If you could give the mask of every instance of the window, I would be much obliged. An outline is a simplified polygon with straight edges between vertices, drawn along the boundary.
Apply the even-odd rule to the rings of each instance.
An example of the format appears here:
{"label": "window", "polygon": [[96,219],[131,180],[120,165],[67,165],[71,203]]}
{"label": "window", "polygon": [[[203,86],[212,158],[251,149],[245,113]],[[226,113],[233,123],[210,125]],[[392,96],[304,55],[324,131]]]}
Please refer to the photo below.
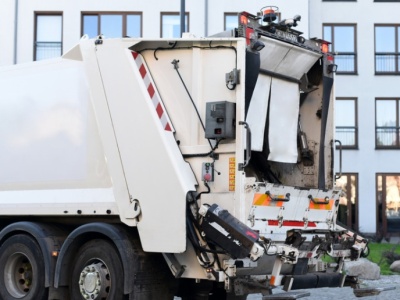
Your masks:
{"label": "window", "polygon": [[103,12],[101,13],[82,13],[82,35],[87,34],[91,38],[95,37],[101,34],[108,38],[129,37],[142,37],[142,13],[138,12],[114,13]]}
{"label": "window", "polygon": [[335,104],[335,117],[336,131],[336,135],[335,139],[340,140],[344,149],[354,149],[358,148],[358,138],[357,115],[357,98],[337,98]]}
{"label": "window", "polygon": [[400,54],[399,56],[400,48],[400,25],[375,25],[375,74],[400,74],[400,70],[399,66],[400,62]]}
{"label": "window", "polygon": [[35,35],[34,56],[34,60],[38,61],[40,60],[57,57],[61,56],[62,52],[62,14],[56,13],[48,13],[44,14],[36,13],[35,16]]}
{"label": "window", "polygon": [[238,27],[238,13],[224,13],[224,30],[230,30],[234,29]]}
{"label": "window", "polygon": [[376,148],[387,148],[391,149],[396,148],[400,148],[399,137],[399,121],[400,117],[399,111],[400,99],[376,99],[376,105],[375,109],[376,119]]}
{"label": "window", "polygon": [[351,229],[358,230],[358,174],[343,174],[338,178],[336,180],[336,186],[341,189],[343,193],[339,200],[338,221],[345,225],[347,227]]}
{"label": "window", "polygon": [[377,227],[378,225],[377,231],[382,233],[384,237],[400,231],[400,174],[377,174],[377,180],[376,184],[377,188],[377,220],[378,218]]}
{"label": "window", "polygon": [[335,64],[338,64],[337,74],[357,74],[357,62],[356,39],[356,25],[352,24],[325,24],[323,27],[323,31],[324,39],[331,42],[330,51],[335,52]]}
{"label": "window", "polygon": [[[169,13],[163,12],[165,13],[161,13],[161,37],[164,38],[177,38],[181,37],[180,20],[180,14],[178,13]],[[184,32],[189,32],[189,13],[185,13],[185,28]]]}

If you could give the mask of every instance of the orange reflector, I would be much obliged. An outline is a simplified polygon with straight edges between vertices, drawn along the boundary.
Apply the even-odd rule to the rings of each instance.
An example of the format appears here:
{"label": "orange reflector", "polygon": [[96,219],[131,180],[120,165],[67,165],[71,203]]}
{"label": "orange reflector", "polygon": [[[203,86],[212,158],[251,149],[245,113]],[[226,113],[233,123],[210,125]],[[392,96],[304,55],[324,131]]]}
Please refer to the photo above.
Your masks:
{"label": "orange reflector", "polygon": [[52,251],[52,254],[51,252],[52,257],[58,257],[59,252],[57,251]]}
{"label": "orange reflector", "polygon": [[248,22],[248,18],[246,16],[242,15],[240,17],[240,23],[245,24],[249,23]]}
{"label": "orange reflector", "polygon": [[277,198],[281,198],[282,200],[283,201],[277,200],[272,200],[271,197],[265,194],[258,194],[256,193],[253,198],[253,206],[267,206],[282,207],[284,203],[283,200],[285,200],[285,195],[278,195]]}
{"label": "orange reflector", "polygon": [[[332,210],[334,204],[334,200],[332,199],[329,200],[329,202],[325,203],[325,199],[321,198],[322,199],[315,199],[316,202],[310,201],[309,208],[309,209],[322,210]],[[318,203],[319,202],[321,203]]]}
{"label": "orange reflector", "polygon": [[324,44],[321,45],[321,49],[323,53],[325,53],[329,52],[329,45],[324,43]]}
{"label": "orange reflector", "polygon": [[264,11],[264,15],[269,14],[273,14],[276,12],[272,9],[267,9],[265,10]]}

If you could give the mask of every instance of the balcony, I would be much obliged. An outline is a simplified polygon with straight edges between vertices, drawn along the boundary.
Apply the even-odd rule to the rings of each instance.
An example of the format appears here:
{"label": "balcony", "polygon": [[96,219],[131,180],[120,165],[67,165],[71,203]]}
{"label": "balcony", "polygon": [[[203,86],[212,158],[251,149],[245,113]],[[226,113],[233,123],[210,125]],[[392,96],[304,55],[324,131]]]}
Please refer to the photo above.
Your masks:
{"label": "balcony", "polygon": [[376,127],[376,147],[379,148],[400,148],[399,141],[399,137],[400,127],[396,127],[392,126],[393,127]]}
{"label": "balcony", "polygon": [[375,56],[375,73],[378,74],[400,74],[399,69],[400,59],[400,55],[397,53],[376,53]]}
{"label": "balcony", "polygon": [[61,56],[62,52],[62,42],[35,42],[35,60],[37,61],[45,59],[57,57]]}
{"label": "balcony", "polygon": [[342,144],[342,148],[347,149],[356,149],[358,146],[358,131],[357,127],[351,126],[336,126],[336,130],[335,135],[336,133],[335,139],[340,140]]}

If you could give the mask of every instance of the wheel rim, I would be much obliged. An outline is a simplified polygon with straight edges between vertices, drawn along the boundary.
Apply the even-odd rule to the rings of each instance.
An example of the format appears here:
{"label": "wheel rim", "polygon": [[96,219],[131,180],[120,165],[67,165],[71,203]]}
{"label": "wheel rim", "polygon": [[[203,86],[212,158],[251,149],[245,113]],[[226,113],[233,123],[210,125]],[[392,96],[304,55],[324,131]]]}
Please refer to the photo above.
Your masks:
{"label": "wheel rim", "polygon": [[30,261],[27,256],[22,253],[15,253],[9,257],[5,265],[4,272],[5,286],[10,295],[16,298],[21,298],[27,295],[31,289],[33,278],[32,265]]}
{"label": "wheel rim", "polygon": [[80,291],[84,299],[106,299],[110,291],[111,287],[111,281],[109,269],[103,261],[98,259],[87,264],[81,272],[79,279],[79,285]]}

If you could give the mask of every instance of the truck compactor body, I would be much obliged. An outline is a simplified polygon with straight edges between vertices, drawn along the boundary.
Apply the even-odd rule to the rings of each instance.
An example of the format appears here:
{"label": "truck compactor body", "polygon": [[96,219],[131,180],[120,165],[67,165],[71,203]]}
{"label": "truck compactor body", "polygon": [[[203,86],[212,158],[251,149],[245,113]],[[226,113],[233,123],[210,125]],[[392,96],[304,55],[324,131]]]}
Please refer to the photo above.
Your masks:
{"label": "truck compactor body", "polygon": [[[244,299],[250,293],[271,294],[274,287],[283,285],[285,290],[343,285],[346,277],[342,270],[344,261],[357,259],[366,252],[367,240],[336,224],[340,193],[334,186],[333,156],[334,138],[333,113],[333,86],[335,66],[326,41],[306,38],[293,28],[299,18],[276,23],[274,10],[266,10],[264,15],[239,14],[239,25],[237,29],[206,38],[154,39],[108,38],[84,39],[60,58],[0,68],[0,79],[0,293],[0,299],[108,299],[173,299],[174,295],[186,299]],[[321,259],[330,255],[334,262],[328,264]]]}

